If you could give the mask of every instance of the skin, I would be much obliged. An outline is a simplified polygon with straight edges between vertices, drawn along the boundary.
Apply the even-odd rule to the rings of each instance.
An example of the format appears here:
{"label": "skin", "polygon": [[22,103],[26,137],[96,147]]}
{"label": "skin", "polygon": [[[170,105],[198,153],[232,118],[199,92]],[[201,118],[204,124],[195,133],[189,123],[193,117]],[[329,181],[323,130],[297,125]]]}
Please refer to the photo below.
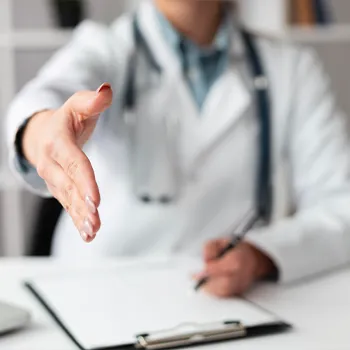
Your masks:
{"label": "skin", "polygon": [[[206,1],[194,0],[190,1],[186,0],[154,0],[158,8],[179,32],[183,34],[194,42],[201,46],[207,46],[211,44],[220,25],[221,21],[221,17],[223,10],[223,3],[220,1]],[[196,22],[196,26],[192,24]]]}
{"label": "skin", "polygon": [[[95,128],[99,115],[112,104],[113,94],[110,84],[106,83],[95,91],[84,91],[76,93],[59,110],[49,110],[35,114],[28,123],[23,136],[23,148],[25,157],[37,169],[38,173],[45,181],[52,195],[58,199],[67,212],[72,218],[84,242],[92,242],[101,225],[98,209],[100,202],[100,196],[93,169],[89,160],[82,150],[83,145],[89,140]],[[209,282],[202,288],[207,292],[220,297],[227,297],[243,293],[257,280],[271,273],[275,268],[271,260],[256,248],[248,243],[244,242],[219,260],[215,259],[222,247],[227,243],[226,238],[206,243],[203,256],[205,265],[204,271],[194,275],[195,280],[204,276],[210,276]],[[223,4],[219,1],[154,0],[160,11],[164,14],[177,30],[185,35],[200,46],[208,46],[213,40],[220,24]]]}

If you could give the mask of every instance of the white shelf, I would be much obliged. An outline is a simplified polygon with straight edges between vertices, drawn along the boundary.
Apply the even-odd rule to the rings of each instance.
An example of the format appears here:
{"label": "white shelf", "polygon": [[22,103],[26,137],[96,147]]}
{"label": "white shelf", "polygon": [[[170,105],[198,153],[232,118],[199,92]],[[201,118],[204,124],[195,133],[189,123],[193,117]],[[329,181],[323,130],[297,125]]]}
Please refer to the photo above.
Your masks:
{"label": "white shelf", "polygon": [[0,50],[5,48],[5,49],[9,47],[11,47],[10,36],[9,34],[1,33],[0,31]]}
{"label": "white shelf", "polygon": [[291,27],[280,31],[255,29],[256,28],[249,28],[251,31],[263,36],[270,37],[274,39],[292,42],[305,43],[315,44],[320,43],[335,43],[350,42],[350,24],[331,24],[323,26],[301,27]]}
{"label": "white shelf", "polygon": [[50,29],[45,30],[33,30],[17,31],[13,33],[6,34],[0,34],[0,48],[8,48],[10,47],[20,49],[53,49],[58,48],[62,46],[68,42],[72,34],[72,30]]}
{"label": "white shelf", "polygon": [[[315,43],[350,42],[350,24],[332,24],[327,26],[303,27],[290,27],[280,31],[270,30],[265,30],[253,28],[248,28],[257,34],[279,40],[304,43]],[[47,29],[45,30],[17,31],[12,34],[0,34],[0,49],[11,47],[18,49],[56,49],[66,44],[72,36],[72,30],[52,29]]]}

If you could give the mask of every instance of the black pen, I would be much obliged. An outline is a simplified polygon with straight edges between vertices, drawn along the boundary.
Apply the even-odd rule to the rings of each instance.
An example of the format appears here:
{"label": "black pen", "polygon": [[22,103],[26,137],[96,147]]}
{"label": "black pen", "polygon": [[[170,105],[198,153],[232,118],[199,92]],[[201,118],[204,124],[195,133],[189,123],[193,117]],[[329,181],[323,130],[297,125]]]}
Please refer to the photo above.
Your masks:
{"label": "black pen", "polygon": [[[243,239],[248,232],[256,225],[259,220],[260,219],[258,215],[255,214],[249,218],[247,222],[243,227],[239,234],[235,234],[232,239],[225,248],[222,249],[218,255],[216,259],[220,259],[221,258],[228,252],[235,248]],[[206,284],[209,279],[209,277],[204,277],[198,281],[194,288],[195,291],[197,291],[205,284]]]}

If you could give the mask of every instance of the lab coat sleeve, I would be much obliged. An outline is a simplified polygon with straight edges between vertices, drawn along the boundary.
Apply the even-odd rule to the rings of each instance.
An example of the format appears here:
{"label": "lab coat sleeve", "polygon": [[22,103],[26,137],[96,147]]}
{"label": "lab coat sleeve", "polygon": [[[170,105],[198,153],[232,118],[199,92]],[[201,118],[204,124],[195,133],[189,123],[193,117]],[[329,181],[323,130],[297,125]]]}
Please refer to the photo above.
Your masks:
{"label": "lab coat sleeve", "polygon": [[96,90],[109,76],[106,68],[110,66],[108,60],[109,55],[108,48],[108,30],[104,26],[88,21],[80,25],[75,31],[71,40],[64,48],[57,52],[39,72],[35,79],[28,83],[17,96],[12,103],[7,114],[7,140],[10,157],[10,166],[15,174],[29,190],[40,195],[50,196],[45,183],[39,176],[34,168],[24,171],[15,149],[15,138],[18,130],[28,118],[38,112],[49,109],[57,109],[74,93],[81,90]]}
{"label": "lab coat sleeve", "polygon": [[350,261],[350,187],[349,183],[350,165],[350,152],[348,131],[346,116],[337,109],[335,101],[332,95],[329,82],[314,52],[305,49],[300,55],[295,69],[294,82],[295,86],[290,111],[291,124],[288,145],[289,160],[291,168],[291,184],[294,210],[294,214],[290,217],[276,221],[271,226],[254,231],[248,240],[272,258],[279,270],[279,278],[281,282],[290,282],[334,269]]}

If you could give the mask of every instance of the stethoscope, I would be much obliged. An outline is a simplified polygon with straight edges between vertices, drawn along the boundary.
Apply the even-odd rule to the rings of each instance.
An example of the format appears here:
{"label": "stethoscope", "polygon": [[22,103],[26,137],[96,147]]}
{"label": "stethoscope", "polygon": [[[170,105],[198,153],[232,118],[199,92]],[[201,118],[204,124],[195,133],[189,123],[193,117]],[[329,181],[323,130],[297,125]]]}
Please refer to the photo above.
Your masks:
{"label": "stethoscope", "polygon": [[[256,213],[262,221],[269,222],[271,217],[272,207],[271,158],[271,115],[268,85],[268,80],[265,74],[260,56],[255,42],[251,34],[243,30],[241,32],[253,80],[254,89],[257,106],[257,114],[260,125],[260,132],[258,146],[258,150],[259,158],[257,176],[256,203]],[[156,74],[161,75],[163,70],[155,58],[141,31],[137,18],[135,15],[132,24],[133,37],[136,49],[130,60],[127,74],[124,104],[124,109],[131,111],[134,110],[137,104],[136,74],[137,60],[138,53],[142,50],[142,53]],[[173,202],[175,199],[172,194],[163,194],[157,197],[153,197],[150,193],[137,193],[138,198],[145,203],[160,203],[165,204]]]}

